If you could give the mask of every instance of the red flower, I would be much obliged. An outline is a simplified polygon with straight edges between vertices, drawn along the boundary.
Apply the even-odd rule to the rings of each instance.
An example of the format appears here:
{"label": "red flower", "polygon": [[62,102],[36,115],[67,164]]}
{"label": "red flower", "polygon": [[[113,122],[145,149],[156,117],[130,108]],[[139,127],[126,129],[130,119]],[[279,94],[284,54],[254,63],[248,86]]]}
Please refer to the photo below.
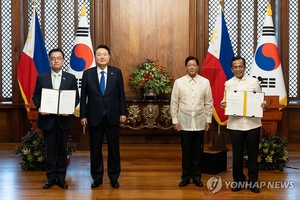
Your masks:
{"label": "red flower", "polygon": [[152,75],[146,73],[143,75],[145,80],[151,80],[153,78]]}

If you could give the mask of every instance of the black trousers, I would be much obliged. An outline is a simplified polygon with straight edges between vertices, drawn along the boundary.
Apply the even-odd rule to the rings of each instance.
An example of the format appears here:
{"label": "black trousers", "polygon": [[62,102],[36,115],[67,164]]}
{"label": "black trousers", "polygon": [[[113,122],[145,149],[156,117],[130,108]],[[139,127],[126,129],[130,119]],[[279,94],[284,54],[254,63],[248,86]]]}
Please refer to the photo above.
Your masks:
{"label": "black trousers", "polygon": [[201,160],[203,152],[203,136],[204,130],[202,131],[180,131],[181,142],[182,154],[182,172],[181,179],[189,181],[191,178],[194,179],[198,178],[201,179]]}
{"label": "black trousers", "polygon": [[45,143],[46,151],[46,174],[48,179],[54,179],[65,180],[66,173],[67,169],[67,150],[66,152],[68,138],[69,136],[69,129],[65,130],[61,129],[58,124],[56,119],[55,122],[53,126],[50,130],[47,131],[43,130],[43,135]]}
{"label": "black trousers", "polygon": [[89,126],[90,130],[90,151],[91,171],[91,175],[94,180],[102,180],[104,172],[103,159],[102,148],[103,140],[104,134],[107,140],[108,156],[107,166],[108,176],[110,180],[117,180],[119,177],[121,169],[120,162],[119,139],[119,125],[110,125],[108,122],[106,117],[103,117],[101,122],[99,126]]}
{"label": "black trousers", "polygon": [[233,173],[232,171],[234,181],[239,182],[246,181],[246,177],[243,172],[244,165],[243,160],[244,154],[244,150],[246,149],[248,157],[248,162],[247,160],[248,168],[248,182],[257,182],[258,178],[258,163],[257,165],[258,150],[260,139],[260,131],[261,127],[253,129],[247,131],[231,130],[229,130],[232,145],[233,163]]}

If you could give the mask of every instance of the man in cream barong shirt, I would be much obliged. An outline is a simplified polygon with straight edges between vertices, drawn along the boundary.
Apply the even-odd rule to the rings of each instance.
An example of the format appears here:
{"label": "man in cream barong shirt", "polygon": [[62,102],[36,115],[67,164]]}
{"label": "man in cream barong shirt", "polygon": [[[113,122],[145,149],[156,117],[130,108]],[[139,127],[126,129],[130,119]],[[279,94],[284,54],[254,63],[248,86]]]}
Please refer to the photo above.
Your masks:
{"label": "man in cream barong shirt", "polygon": [[208,131],[210,127],[210,123],[212,122],[213,106],[213,102],[210,84],[209,80],[199,75],[198,76],[199,66],[199,61],[196,57],[190,56],[185,60],[185,66],[187,71],[186,75],[176,80],[172,90],[170,107],[172,120],[175,131],[180,132],[182,153],[182,171],[181,180],[178,187],[183,187],[189,184],[191,178],[194,184],[199,187],[203,187],[203,183],[201,181],[201,159],[203,152],[203,137],[204,131]]}
{"label": "man in cream barong shirt", "polygon": [[[261,118],[255,117],[235,116],[231,115],[228,119],[227,128],[229,130],[232,146],[233,162],[232,173],[235,185],[233,183],[232,190],[233,192],[237,192],[245,188],[249,188],[252,192],[257,193],[261,192],[258,186],[258,166],[257,161],[259,144],[260,140],[260,132],[262,124],[261,122]],[[262,92],[259,84],[258,79],[245,75],[246,66],[245,65],[245,60],[242,56],[237,56],[232,58],[231,67],[234,77],[225,82],[225,90],[230,91],[239,91]],[[243,163],[245,149],[247,151],[248,159],[247,163],[248,167],[248,179],[246,185],[246,177],[244,173],[244,161]],[[225,110],[227,103],[224,98],[220,104],[220,106]],[[269,106],[265,102],[261,104],[261,107],[265,112]]]}

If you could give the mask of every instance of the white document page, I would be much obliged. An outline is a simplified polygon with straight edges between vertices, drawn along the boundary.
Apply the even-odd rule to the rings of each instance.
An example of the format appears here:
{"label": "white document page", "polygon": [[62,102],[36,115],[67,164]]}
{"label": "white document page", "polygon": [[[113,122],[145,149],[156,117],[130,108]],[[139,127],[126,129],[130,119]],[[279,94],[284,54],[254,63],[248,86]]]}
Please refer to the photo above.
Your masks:
{"label": "white document page", "polygon": [[41,100],[41,104],[40,109],[41,107],[41,112],[44,112],[52,114],[57,114],[58,108],[58,102],[59,94],[59,90],[54,89],[50,89],[42,88]]}
{"label": "white document page", "polygon": [[225,110],[225,115],[232,115],[243,116],[244,100],[244,92],[234,91],[225,91],[225,100],[227,103]]}
{"label": "white document page", "polygon": [[262,104],[264,100],[264,93],[247,92],[246,95],[247,96],[246,101],[246,116],[253,117],[263,117],[263,110],[261,106],[261,102]]}
{"label": "white document page", "polygon": [[61,90],[60,92],[59,109],[59,114],[74,114],[75,108],[76,90]]}

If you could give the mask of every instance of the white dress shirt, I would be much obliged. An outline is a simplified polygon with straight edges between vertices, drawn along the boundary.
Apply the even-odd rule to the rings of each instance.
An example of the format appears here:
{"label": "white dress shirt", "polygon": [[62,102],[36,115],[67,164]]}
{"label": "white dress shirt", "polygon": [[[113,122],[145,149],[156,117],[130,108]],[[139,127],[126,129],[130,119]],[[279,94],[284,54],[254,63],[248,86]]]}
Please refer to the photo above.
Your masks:
{"label": "white dress shirt", "polygon": [[102,70],[98,67],[97,66],[97,71],[99,83],[100,83],[101,78],[102,74],[101,76],[101,71],[104,71],[105,81],[105,87],[106,89],[107,75],[107,68],[106,66],[104,70]]}
{"label": "white dress shirt", "polygon": [[212,123],[213,106],[213,102],[210,84],[209,80],[197,74],[193,79],[188,74],[174,81],[171,97],[170,108],[172,120],[172,123],[175,124],[179,123],[182,130],[187,131],[198,131],[205,130],[206,123]]}
{"label": "white dress shirt", "polygon": [[[58,73],[57,73],[52,70],[51,71],[51,78],[53,89],[59,89],[61,83],[62,77],[62,70]],[[57,76],[58,74],[58,80],[57,85],[58,83],[58,88],[55,88],[55,78],[56,80],[55,76]]]}

